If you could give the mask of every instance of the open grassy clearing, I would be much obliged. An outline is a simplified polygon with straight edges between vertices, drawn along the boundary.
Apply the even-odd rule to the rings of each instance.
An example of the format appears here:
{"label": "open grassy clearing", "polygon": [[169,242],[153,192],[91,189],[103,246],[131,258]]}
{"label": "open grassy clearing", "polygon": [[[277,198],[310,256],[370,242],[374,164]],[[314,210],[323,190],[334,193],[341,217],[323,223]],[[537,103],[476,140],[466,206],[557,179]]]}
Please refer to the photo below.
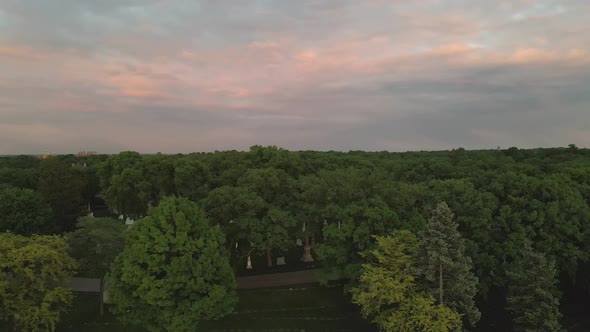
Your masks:
{"label": "open grassy clearing", "polygon": [[[359,315],[357,310],[343,295],[342,286],[323,287],[306,285],[294,287],[248,290],[239,291],[240,300],[235,312],[231,315],[219,320],[203,322],[197,329],[201,331],[208,331],[279,332],[362,331],[374,331]],[[145,330],[134,328],[124,327],[106,310],[104,317],[99,316],[98,295],[78,294],[69,314],[64,319],[57,331],[66,332],[75,332],[79,331],[98,332],[106,331],[113,332],[140,332]]]}

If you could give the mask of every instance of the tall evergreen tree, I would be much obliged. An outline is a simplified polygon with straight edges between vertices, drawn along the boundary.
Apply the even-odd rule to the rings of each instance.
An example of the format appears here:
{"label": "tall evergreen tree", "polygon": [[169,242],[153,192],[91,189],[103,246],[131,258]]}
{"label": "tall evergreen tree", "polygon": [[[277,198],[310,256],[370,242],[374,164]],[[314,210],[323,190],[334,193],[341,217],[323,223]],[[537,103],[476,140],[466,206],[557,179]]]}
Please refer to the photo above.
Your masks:
{"label": "tall evergreen tree", "polygon": [[470,258],[465,255],[465,247],[463,238],[457,228],[458,224],[453,221],[454,215],[445,202],[438,204],[421,235],[421,239],[417,253],[418,270],[423,278],[423,286],[433,295],[437,298],[439,304],[443,304],[461,314],[469,325],[474,326],[479,320],[481,315],[475,304],[474,300],[477,290],[478,280],[472,271],[473,266]]}
{"label": "tall evergreen tree", "polygon": [[433,297],[419,290],[416,285],[415,266],[415,253],[417,245],[417,240],[415,235],[407,230],[398,231],[387,237],[375,236],[378,248],[370,252],[369,263],[363,264],[358,287],[352,289],[353,302],[361,306],[363,316],[370,319],[379,326],[382,331],[393,332],[415,332],[419,331],[444,332],[454,330],[461,326],[460,315],[444,305],[436,305]]}
{"label": "tall evergreen tree", "polygon": [[534,251],[528,242],[524,247],[522,254],[506,272],[509,282],[507,302],[507,309],[512,315],[515,331],[563,331],[559,321],[561,317],[559,310],[559,299],[556,276],[557,272],[554,263],[546,258],[545,254]]}

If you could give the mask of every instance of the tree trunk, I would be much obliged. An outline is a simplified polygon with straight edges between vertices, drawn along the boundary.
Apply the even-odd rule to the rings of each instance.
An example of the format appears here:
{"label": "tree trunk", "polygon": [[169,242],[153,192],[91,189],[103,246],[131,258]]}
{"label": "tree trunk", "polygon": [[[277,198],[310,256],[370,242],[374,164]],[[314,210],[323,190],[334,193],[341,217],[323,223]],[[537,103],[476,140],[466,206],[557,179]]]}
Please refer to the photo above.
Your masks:
{"label": "tree trunk", "polygon": [[266,250],[267,266],[268,268],[272,268],[273,264],[272,266],[272,259],[271,250],[270,248]]}
{"label": "tree trunk", "polygon": [[440,305],[442,305],[444,304],[443,299],[443,272],[442,263],[440,263],[439,266],[439,301]]}

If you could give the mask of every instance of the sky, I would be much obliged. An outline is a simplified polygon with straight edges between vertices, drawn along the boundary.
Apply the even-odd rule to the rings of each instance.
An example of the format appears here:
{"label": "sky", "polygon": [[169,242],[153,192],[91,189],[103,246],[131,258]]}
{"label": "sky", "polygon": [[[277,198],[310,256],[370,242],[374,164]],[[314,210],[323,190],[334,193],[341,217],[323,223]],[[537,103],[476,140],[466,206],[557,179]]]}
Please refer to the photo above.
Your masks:
{"label": "sky", "polygon": [[590,0],[221,0],[50,0],[0,0],[0,154],[71,153],[87,149],[111,154],[123,150],[167,153],[243,149],[256,144],[274,145],[292,150],[437,150],[463,147],[469,149],[521,148],[567,146],[590,147]]}

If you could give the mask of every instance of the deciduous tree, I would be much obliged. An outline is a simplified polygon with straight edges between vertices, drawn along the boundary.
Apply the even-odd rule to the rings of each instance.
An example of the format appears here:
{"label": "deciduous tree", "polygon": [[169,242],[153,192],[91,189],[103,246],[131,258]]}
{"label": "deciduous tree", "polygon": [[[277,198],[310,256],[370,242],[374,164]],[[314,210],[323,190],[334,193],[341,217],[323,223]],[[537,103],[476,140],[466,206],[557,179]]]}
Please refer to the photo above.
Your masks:
{"label": "deciduous tree", "polygon": [[240,220],[239,224],[246,236],[253,250],[261,254],[266,254],[267,262],[267,267],[272,267],[272,249],[287,250],[293,242],[291,237],[292,229],[295,225],[295,219],[286,211],[276,208],[270,208],[265,215],[261,219],[255,218],[245,218]]}
{"label": "deciduous tree", "polygon": [[75,222],[83,210],[83,193],[85,188],[82,178],[82,174],[74,169],[72,165],[63,160],[58,157],[50,157],[40,162],[39,169],[38,192],[42,195],[44,199],[51,207],[55,215],[56,221],[56,225],[59,231],[69,231],[74,228]]}
{"label": "deciduous tree", "polygon": [[124,234],[127,228],[125,224],[120,221],[109,218],[101,218],[83,217],[78,221],[77,228],[74,232],[67,235],[67,240],[72,250],[72,256],[79,262],[79,275],[87,277],[102,278],[108,270],[117,255],[123,250],[125,243],[125,238]]}
{"label": "deciduous tree", "polygon": [[16,331],[26,331],[37,332],[54,331],[60,318],[72,300],[72,293],[68,285],[76,265],[75,261],[68,255],[68,247],[65,241],[60,236],[39,236],[35,235],[30,238],[10,233],[1,233],[0,238],[0,321],[5,320]]}
{"label": "deciduous tree", "polygon": [[53,214],[51,208],[45,203],[40,194],[29,189],[6,188],[0,191],[0,232],[10,231],[20,235],[42,234],[47,232],[52,229]]}
{"label": "deciduous tree", "polygon": [[150,198],[150,183],[146,180],[144,172],[144,162],[138,152],[126,151],[109,157],[101,166],[99,170],[100,182],[102,191],[101,192],[106,203],[112,210],[125,215],[137,217],[142,215],[147,211]]}
{"label": "deciduous tree", "polygon": [[235,280],[224,247],[224,236],[219,226],[211,226],[197,205],[184,198],[167,198],[162,200],[158,206],[150,209],[148,216],[139,220],[128,230],[127,244],[124,250],[115,260],[108,278],[110,289],[110,295],[114,304],[113,311],[123,323],[146,327],[149,331],[194,331],[200,320],[218,318],[230,313],[236,303]]}

